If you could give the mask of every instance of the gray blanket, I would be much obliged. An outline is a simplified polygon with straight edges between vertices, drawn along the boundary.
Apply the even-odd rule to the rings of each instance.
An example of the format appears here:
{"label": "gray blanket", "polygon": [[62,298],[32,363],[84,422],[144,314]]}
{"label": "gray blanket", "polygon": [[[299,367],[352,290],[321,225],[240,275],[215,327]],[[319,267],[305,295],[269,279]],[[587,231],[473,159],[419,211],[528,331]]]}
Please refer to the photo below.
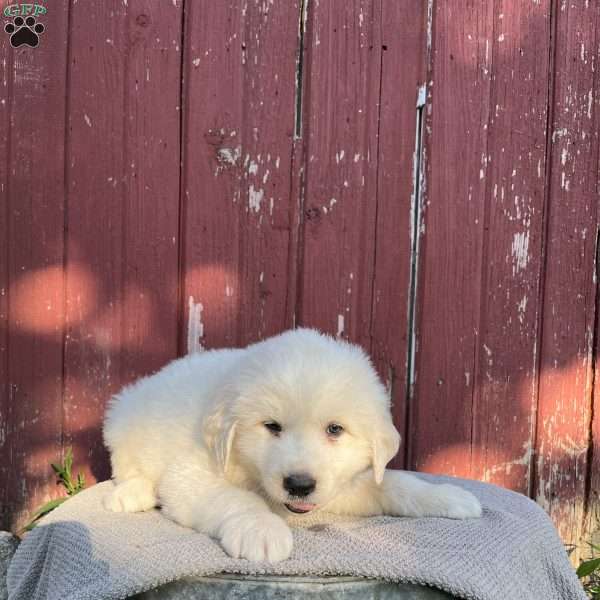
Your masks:
{"label": "gray blanket", "polygon": [[291,559],[277,564],[257,563],[228,557],[213,539],[168,521],[157,511],[135,514],[109,513],[103,509],[101,499],[113,487],[111,482],[101,483],[79,494],[54,511],[24,539],[8,570],[9,600],[87,600],[120,599],[186,576],[204,576],[222,572],[261,575],[353,575],[434,586],[461,598],[479,600],[565,600],[586,598],[553,526],[541,508],[524,496],[491,485],[470,481],[419,475],[429,481],[452,482],[468,489],[479,497],[484,507],[482,519],[461,521],[438,518],[343,518],[322,514],[293,518],[295,546]]}

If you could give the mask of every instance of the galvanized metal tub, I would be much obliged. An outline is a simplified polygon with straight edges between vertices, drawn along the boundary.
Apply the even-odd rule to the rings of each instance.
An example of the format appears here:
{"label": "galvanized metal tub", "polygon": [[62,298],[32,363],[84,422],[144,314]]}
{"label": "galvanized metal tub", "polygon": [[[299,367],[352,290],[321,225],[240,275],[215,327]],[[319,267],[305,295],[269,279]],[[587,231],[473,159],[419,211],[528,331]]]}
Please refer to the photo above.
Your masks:
{"label": "galvanized metal tub", "polygon": [[188,578],[167,584],[134,597],[137,600],[253,600],[298,600],[306,598],[313,600],[447,600],[456,598],[436,589],[410,584],[401,584],[355,577],[289,577],[267,576],[262,577],[224,574],[208,577]]}

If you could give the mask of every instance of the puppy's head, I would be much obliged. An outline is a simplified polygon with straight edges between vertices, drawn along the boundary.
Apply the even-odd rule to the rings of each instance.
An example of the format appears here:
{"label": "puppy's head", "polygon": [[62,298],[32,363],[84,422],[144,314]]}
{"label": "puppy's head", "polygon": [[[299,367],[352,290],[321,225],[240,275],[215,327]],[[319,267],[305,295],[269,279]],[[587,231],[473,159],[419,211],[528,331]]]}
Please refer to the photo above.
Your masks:
{"label": "puppy's head", "polygon": [[386,465],[398,450],[399,436],[391,421],[388,396],[365,353],[358,347],[323,335],[313,330],[301,329],[291,331],[249,347],[246,356],[215,417],[212,430],[208,419],[207,432],[223,469],[233,466],[274,504],[296,513],[303,513],[323,506],[345,491],[349,482],[357,475],[371,468],[376,482],[381,483]]}

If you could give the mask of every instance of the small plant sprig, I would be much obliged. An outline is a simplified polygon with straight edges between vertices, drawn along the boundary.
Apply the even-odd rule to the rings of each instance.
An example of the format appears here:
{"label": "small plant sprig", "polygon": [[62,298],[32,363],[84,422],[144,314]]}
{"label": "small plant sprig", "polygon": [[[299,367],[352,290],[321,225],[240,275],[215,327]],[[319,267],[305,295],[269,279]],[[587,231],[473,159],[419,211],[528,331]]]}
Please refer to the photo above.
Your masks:
{"label": "small plant sprig", "polygon": [[[582,581],[584,589],[591,600],[600,600],[600,557],[596,557],[588,560],[582,561],[576,571],[577,575]],[[600,552],[600,547],[590,543],[592,550],[596,552]]]}
{"label": "small plant sprig", "polygon": [[20,535],[31,530],[36,526],[38,521],[71,497],[75,495],[85,488],[85,482],[83,474],[78,473],[74,481],[72,474],[72,465],[73,461],[72,448],[70,447],[66,449],[64,460],[62,464],[58,464],[51,463],[51,467],[57,476],[57,485],[61,485],[66,489],[67,496],[51,500],[34,512],[30,521],[19,533]]}

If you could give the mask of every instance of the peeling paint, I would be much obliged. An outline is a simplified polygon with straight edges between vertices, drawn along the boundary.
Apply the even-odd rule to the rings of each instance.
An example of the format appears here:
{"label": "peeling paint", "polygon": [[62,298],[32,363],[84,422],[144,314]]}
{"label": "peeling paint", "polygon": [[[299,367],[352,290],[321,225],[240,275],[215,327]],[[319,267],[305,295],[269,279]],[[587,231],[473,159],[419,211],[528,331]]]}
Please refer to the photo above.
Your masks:
{"label": "peeling paint", "polygon": [[490,481],[495,474],[502,473],[506,475],[510,475],[513,466],[526,466],[529,470],[533,453],[533,444],[529,441],[523,444],[523,454],[519,457],[511,461],[508,461],[497,464],[485,469],[484,477],[484,481]]}
{"label": "peeling paint", "polygon": [[428,58],[431,54],[432,46],[433,24],[433,0],[428,0],[427,11],[427,52]]}
{"label": "peeling paint", "polygon": [[566,128],[562,128],[554,131],[552,137],[552,142],[554,143],[558,139],[567,135],[568,135],[568,129]]}
{"label": "peeling paint", "polygon": [[512,246],[511,250],[513,259],[513,276],[526,268],[529,262],[530,257],[528,252],[529,250],[529,244],[530,234],[529,230],[524,232],[518,232],[514,234]]}
{"label": "peeling paint", "polygon": [[520,302],[519,302],[517,306],[519,323],[524,324],[525,320],[525,316],[528,299],[527,295],[524,295]]}
{"label": "peeling paint", "polygon": [[564,149],[561,152],[561,163],[563,166],[567,163],[566,162],[568,155],[568,151],[566,148],[562,148]]}
{"label": "peeling paint", "polygon": [[187,350],[188,354],[204,351],[204,348],[201,341],[204,335],[204,326],[202,320],[202,315],[203,307],[202,303],[195,303],[193,296],[189,296],[188,305],[189,309],[188,320],[187,343]]}
{"label": "peeling paint", "polygon": [[337,331],[336,335],[337,337],[341,337],[344,332],[344,315],[342,314],[338,314],[337,321]]}
{"label": "peeling paint", "polygon": [[224,147],[220,148],[217,152],[217,158],[220,163],[231,165],[231,166],[235,166],[241,155],[241,146],[237,146],[236,148],[232,148]]}
{"label": "peeling paint", "polygon": [[259,212],[261,207],[261,203],[264,197],[264,189],[255,189],[254,185],[250,185],[248,195],[248,202],[249,208],[255,212]]}

